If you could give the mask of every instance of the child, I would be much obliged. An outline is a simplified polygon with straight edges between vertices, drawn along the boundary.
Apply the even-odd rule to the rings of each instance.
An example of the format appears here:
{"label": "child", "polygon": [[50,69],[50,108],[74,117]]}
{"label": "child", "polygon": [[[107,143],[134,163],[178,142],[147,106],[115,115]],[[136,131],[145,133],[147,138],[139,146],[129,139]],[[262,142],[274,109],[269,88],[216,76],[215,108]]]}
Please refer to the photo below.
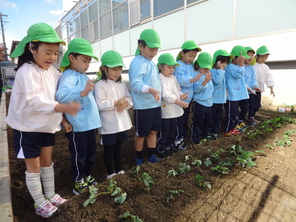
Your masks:
{"label": "child", "polygon": [[[13,128],[14,138],[14,145],[17,158],[25,159],[26,167],[26,184],[31,195],[35,202],[35,210],[36,214],[46,218],[50,217],[56,211],[58,206],[67,201],[55,193],[54,178],[54,172],[52,160],[52,150],[55,143],[55,132],[60,130],[60,124],[62,120],[62,111],[71,115],[75,115],[81,107],[78,103],[60,104],[55,100],[55,95],[60,73],[52,65],[57,59],[59,52],[59,43],[66,45],[64,41],[60,39],[54,29],[50,26],[44,23],[36,23],[29,28],[27,32],[27,36],[21,41],[11,55],[11,58],[18,57],[18,63],[16,69],[16,77],[10,100],[8,115],[5,122]],[[44,190],[43,196],[42,185]]]}
{"label": "child", "polygon": [[[252,65],[251,64],[254,58],[255,52],[255,50],[250,47],[246,47],[247,53],[250,58],[245,60],[245,68],[246,72],[244,78],[249,95],[249,99],[247,100],[247,104],[240,104],[241,112],[240,111],[239,121],[242,122],[246,118],[246,114],[248,111],[248,115],[247,120],[249,120],[250,125],[254,125],[255,123],[254,119],[255,111],[255,103],[257,95],[257,92],[261,92],[261,91],[258,87],[256,75],[255,71]],[[247,109],[243,110],[245,106],[249,107]]]}
{"label": "child", "polygon": [[215,52],[213,58],[213,69],[211,70],[212,76],[212,80],[214,89],[212,97],[213,98],[212,115],[212,128],[211,135],[212,139],[217,139],[223,117],[224,109],[224,105],[226,102],[226,92],[225,73],[224,69],[225,71],[226,64],[227,66],[232,58],[234,57],[225,50],[221,49]]}
{"label": "child", "polygon": [[71,156],[71,161],[74,184],[73,193],[76,195],[80,194],[88,185],[97,185],[96,180],[91,175],[92,168],[95,162],[96,154],[96,146],[95,129],[101,127],[100,119],[93,92],[94,84],[92,80],[89,80],[88,76],[85,74],[88,68],[92,58],[99,59],[93,55],[93,50],[89,42],[82,38],[74,38],[69,44],[69,46],[62,60],[60,69],[63,73],[61,77],[56,95],[57,100],[63,103],[67,103],[75,101],[79,101],[81,104],[81,109],[75,117],[65,114],[67,119],[73,127],[73,131],[66,133],[69,143],[68,145]]}
{"label": "child", "polygon": [[184,142],[184,140],[187,135],[189,114],[190,110],[190,106],[192,100],[193,94],[193,83],[199,80],[200,75],[195,75],[194,69],[192,64],[195,59],[198,52],[202,51],[200,47],[198,47],[194,41],[189,40],[183,43],[182,47],[182,51],[180,51],[177,57],[177,62],[181,65],[176,67],[174,73],[181,87],[181,91],[188,94],[188,98],[184,101],[190,105],[187,108],[183,108],[184,112],[182,116],[177,119],[177,132],[176,136],[175,147],[176,151],[179,150],[183,150],[187,148]]}
{"label": "child", "polygon": [[[121,143],[128,140],[128,131],[132,126],[128,110],[133,105],[131,96],[126,86],[125,82],[121,81],[121,76],[122,68],[124,65],[121,55],[115,51],[111,50],[103,53],[101,60],[102,64],[99,71],[102,73],[102,77],[100,81],[95,84],[95,96],[102,123],[102,126],[99,130],[102,145],[104,145],[104,162],[107,172],[107,179],[111,179],[113,176],[126,173],[122,170],[121,161]],[[114,161],[114,167],[112,166]]]}
{"label": "child", "polygon": [[158,59],[158,67],[160,71],[160,75],[162,90],[162,102],[161,107],[162,127],[159,133],[158,144],[158,153],[161,158],[171,155],[171,149],[174,145],[176,128],[176,119],[182,115],[183,115],[183,108],[188,108],[188,103],[181,101],[187,99],[188,95],[187,93],[183,94],[178,83],[176,78],[173,74],[175,69],[175,66],[179,66],[179,63],[176,62],[171,54],[166,53],[161,55]]}
{"label": "child", "polygon": [[204,52],[199,55],[197,59],[194,63],[194,68],[198,71],[194,74],[200,76],[198,81],[194,83],[194,91],[193,100],[195,101],[193,107],[193,119],[191,129],[191,138],[193,143],[198,144],[200,143],[201,137],[208,139],[211,137],[210,134],[212,126],[212,109],[213,101],[212,96],[214,89],[212,81],[212,76],[211,72],[209,72],[212,67],[212,57],[208,52]]}
{"label": "child", "polygon": [[233,47],[231,53],[234,57],[231,63],[227,65],[225,70],[225,74],[227,93],[227,100],[225,108],[225,132],[224,136],[231,136],[235,134],[239,134],[239,132],[236,128],[238,122],[239,106],[239,102],[242,100],[248,99],[249,97],[244,79],[245,72],[244,61],[249,58],[246,49],[242,46],[238,45]]}
{"label": "child", "polygon": [[255,121],[254,118],[256,112],[260,109],[261,105],[261,92],[265,92],[265,88],[264,85],[266,84],[267,87],[270,88],[270,94],[274,96],[275,96],[273,88],[275,84],[269,68],[265,63],[268,58],[270,53],[269,52],[268,48],[265,46],[260,46],[256,51],[256,65],[255,63],[254,68],[256,75],[257,79],[258,87],[261,91],[260,92],[256,92],[257,96],[256,97],[254,111],[254,116],[250,116],[249,119],[250,123],[252,123],[252,121]]}
{"label": "child", "polygon": [[134,140],[136,152],[136,156],[135,160],[137,165],[143,164],[143,152],[144,140],[146,137],[149,156],[148,162],[154,163],[160,160],[156,155],[156,145],[157,133],[161,128],[161,110],[160,106],[161,96],[160,97],[161,87],[160,78],[158,74],[158,69],[152,60],[156,55],[160,46],[160,39],[158,33],[152,29],[146,29],[140,34],[140,38],[138,41],[138,47],[136,55],[130,64],[129,77],[134,107],[134,118],[136,133]]}

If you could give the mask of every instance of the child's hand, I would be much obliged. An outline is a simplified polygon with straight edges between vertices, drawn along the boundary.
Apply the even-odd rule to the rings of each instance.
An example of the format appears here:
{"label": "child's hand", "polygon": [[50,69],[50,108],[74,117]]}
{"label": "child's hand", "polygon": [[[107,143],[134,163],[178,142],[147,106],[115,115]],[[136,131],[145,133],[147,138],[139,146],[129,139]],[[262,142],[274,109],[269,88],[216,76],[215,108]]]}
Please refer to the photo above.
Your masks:
{"label": "child's hand", "polygon": [[188,97],[188,92],[187,92],[182,95],[180,95],[180,99],[182,100],[186,100]]}
{"label": "child's hand", "polygon": [[175,104],[178,105],[183,108],[188,108],[188,103],[187,103],[183,101],[177,100],[176,99]]}
{"label": "child's hand", "polygon": [[118,112],[122,112],[128,105],[128,103],[125,98],[122,98],[120,99],[115,102],[114,103],[115,108],[116,106],[116,111]]}
{"label": "child's hand", "polygon": [[205,77],[204,82],[207,83],[212,79],[212,74],[213,73],[210,72],[206,73]]}
{"label": "child's hand", "polygon": [[65,117],[64,117],[62,121],[62,124],[66,132],[67,133],[72,131],[72,125],[67,121]]}
{"label": "child's hand", "polygon": [[83,91],[80,92],[80,96],[83,97],[87,96],[89,93],[89,92],[93,90],[95,85],[94,86],[94,81],[92,80],[88,80]]}
{"label": "child's hand", "polygon": [[202,74],[200,73],[198,73],[194,78],[189,81],[192,83],[196,82],[201,78]]}
{"label": "child's hand", "polygon": [[242,68],[244,65],[245,58],[246,57],[242,56],[242,52],[240,52],[240,55],[237,59],[237,65],[241,66]]}
{"label": "child's hand", "polygon": [[274,98],[275,96],[275,92],[274,94],[273,88],[270,88],[270,96],[271,94]]}
{"label": "child's hand", "polygon": [[217,64],[216,64],[218,69],[224,70],[227,64],[226,62],[221,63],[221,61],[218,61]]}
{"label": "child's hand", "polygon": [[257,92],[251,89],[252,88],[247,87],[247,89],[251,94],[256,95],[258,95],[255,93]]}
{"label": "child's hand", "polygon": [[257,87],[253,87],[253,89],[257,92],[261,92],[261,89]]}
{"label": "child's hand", "polygon": [[66,105],[65,106],[65,111],[62,112],[67,113],[73,116],[74,116],[78,113],[81,108],[80,103],[74,102],[72,102]]}
{"label": "child's hand", "polygon": [[159,102],[160,102],[160,97],[159,92],[155,89],[151,87],[149,87],[149,91],[151,95],[152,94],[156,101]]}

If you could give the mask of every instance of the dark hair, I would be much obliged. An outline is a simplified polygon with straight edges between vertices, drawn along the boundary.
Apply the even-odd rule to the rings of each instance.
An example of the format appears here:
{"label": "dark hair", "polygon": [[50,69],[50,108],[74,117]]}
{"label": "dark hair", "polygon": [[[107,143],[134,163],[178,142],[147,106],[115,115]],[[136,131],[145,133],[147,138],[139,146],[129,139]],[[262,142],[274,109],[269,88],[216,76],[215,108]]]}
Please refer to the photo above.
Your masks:
{"label": "dark hair", "polygon": [[219,60],[221,63],[225,63],[229,64],[230,62],[230,56],[224,56],[218,55],[220,56],[217,56],[214,66],[214,68]]}
{"label": "dark hair", "polygon": [[190,51],[194,51],[198,52],[199,51],[198,48],[194,48],[196,49],[183,49],[182,51],[184,54],[190,52]]}
{"label": "dark hair", "polygon": [[82,54],[76,53],[69,53],[69,55],[72,54],[73,55],[76,60],[78,56]]}
{"label": "dark hair", "polygon": [[140,40],[139,38],[138,43],[139,44],[140,44],[145,48],[147,45],[145,41],[144,40]]}
{"label": "dark hair", "polygon": [[[107,78],[108,80],[107,75],[103,69],[103,67],[105,67],[108,71],[108,67],[107,66],[102,66],[101,65],[100,70],[102,74],[101,80],[107,80]],[[121,82],[122,78],[121,74],[120,77],[115,81],[117,82]]]}
{"label": "dark hair", "polygon": [[200,67],[197,61],[196,60],[193,64],[194,69],[197,70],[200,68]]}
{"label": "dark hair", "polygon": [[31,46],[32,48],[33,49],[29,50],[29,46],[30,42],[26,44],[24,49],[24,53],[20,56],[19,55],[18,60],[17,67],[15,69],[16,72],[24,63],[30,63],[30,65],[33,61],[34,63],[34,58],[32,53],[31,50],[38,50],[39,47],[42,42],[31,42]]}

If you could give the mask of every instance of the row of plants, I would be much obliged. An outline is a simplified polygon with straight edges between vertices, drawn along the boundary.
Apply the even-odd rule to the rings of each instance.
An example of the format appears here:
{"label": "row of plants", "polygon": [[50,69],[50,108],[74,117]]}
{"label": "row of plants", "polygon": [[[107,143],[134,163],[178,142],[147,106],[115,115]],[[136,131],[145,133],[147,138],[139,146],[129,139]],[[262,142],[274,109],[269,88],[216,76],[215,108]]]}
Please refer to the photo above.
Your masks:
{"label": "row of plants", "polygon": [[[149,172],[143,172],[140,166],[136,166],[132,171],[132,174],[145,186],[142,188],[148,192],[161,184],[161,183],[169,178],[179,180],[181,175],[185,175],[191,176],[190,172],[194,174],[193,182],[197,188],[211,189],[214,183],[205,177],[207,176],[202,175],[202,170],[210,170],[217,174],[216,181],[222,175],[230,174],[235,167],[244,168],[250,168],[256,166],[256,157],[265,153],[263,150],[250,151],[238,144],[233,144],[228,147],[215,150],[208,149],[204,158],[200,159],[190,155],[186,155],[184,161],[180,162],[178,166],[168,169],[166,174],[160,181],[155,181]],[[95,202],[97,197],[101,195],[109,195],[114,198],[114,202],[120,205],[124,203],[127,199],[127,193],[122,191],[121,187],[118,187],[117,182],[111,179],[108,185],[103,184],[95,186],[91,186],[89,190],[90,194],[89,198],[84,202],[83,206],[85,207]],[[275,129],[281,127],[286,124],[296,123],[296,120],[287,116],[281,116],[262,122],[260,126],[256,128],[252,127],[244,132],[249,138],[255,138],[260,135],[265,134],[269,134]],[[266,148],[274,148],[274,146],[282,146],[280,147],[290,146],[292,142],[292,137],[296,132],[290,130],[284,132],[283,139],[276,138],[274,141],[273,146],[266,146]],[[175,187],[167,191],[165,198],[165,202],[168,203],[175,201],[186,191],[179,187]],[[119,220],[124,221],[141,222],[142,220],[137,216],[127,211],[120,215]],[[238,135],[238,140],[241,140],[242,136]]]}

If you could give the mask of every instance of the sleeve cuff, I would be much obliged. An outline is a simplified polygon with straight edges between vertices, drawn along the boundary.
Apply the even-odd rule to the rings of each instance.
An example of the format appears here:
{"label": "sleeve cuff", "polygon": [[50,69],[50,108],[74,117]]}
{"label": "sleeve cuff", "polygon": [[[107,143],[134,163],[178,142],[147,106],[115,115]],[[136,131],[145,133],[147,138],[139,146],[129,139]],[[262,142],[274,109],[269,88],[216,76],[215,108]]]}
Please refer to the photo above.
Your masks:
{"label": "sleeve cuff", "polygon": [[149,93],[149,86],[148,85],[144,85],[141,90],[142,93],[147,94]]}

